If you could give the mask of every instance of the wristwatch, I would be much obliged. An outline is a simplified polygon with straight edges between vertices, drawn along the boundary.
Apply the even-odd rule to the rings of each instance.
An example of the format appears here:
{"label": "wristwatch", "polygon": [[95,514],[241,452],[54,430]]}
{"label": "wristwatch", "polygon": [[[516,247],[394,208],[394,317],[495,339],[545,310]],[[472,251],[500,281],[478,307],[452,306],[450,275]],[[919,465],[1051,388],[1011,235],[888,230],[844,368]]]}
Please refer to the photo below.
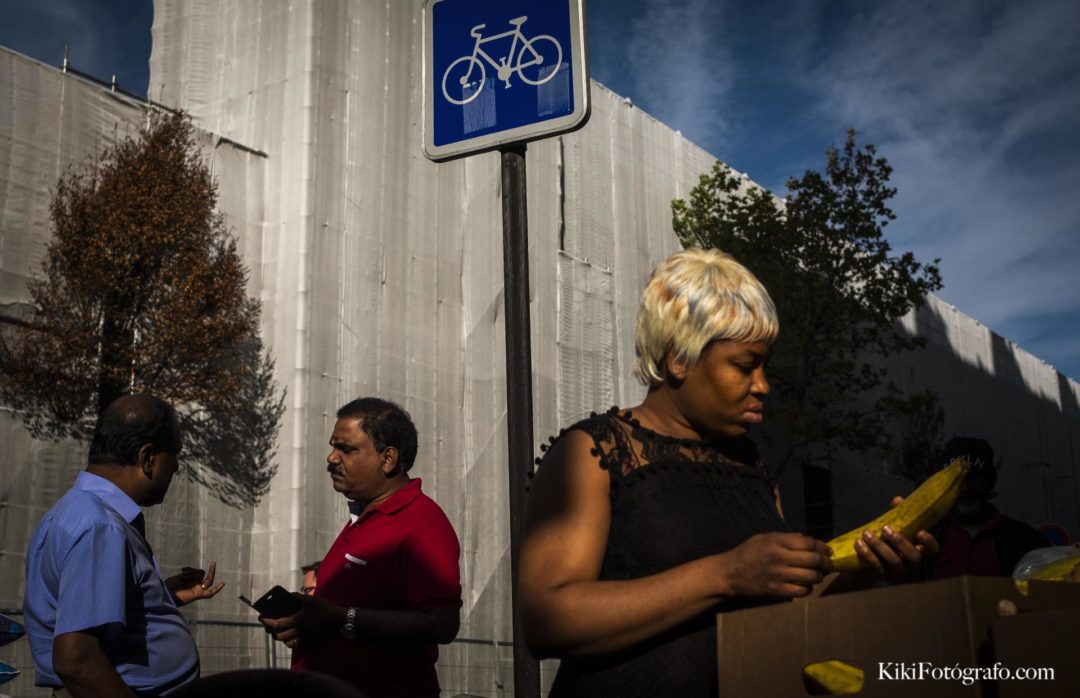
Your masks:
{"label": "wristwatch", "polygon": [[357,607],[351,607],[347,609],[345,622],[340,632],[343,638],[350,640],[355,640],[357,636],[356,626],[355,623],[357,611]]}

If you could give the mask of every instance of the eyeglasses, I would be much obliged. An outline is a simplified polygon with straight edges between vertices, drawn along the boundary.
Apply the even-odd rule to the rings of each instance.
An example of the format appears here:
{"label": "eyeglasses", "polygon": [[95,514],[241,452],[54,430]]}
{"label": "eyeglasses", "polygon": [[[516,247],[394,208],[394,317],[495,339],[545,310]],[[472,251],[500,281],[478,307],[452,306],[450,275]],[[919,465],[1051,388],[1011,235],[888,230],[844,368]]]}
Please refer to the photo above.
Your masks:
{"label": "eyeglasses", "polygon": [[312,595],[315,589],[315,586],[302,586],[299,592],[305,595]]}

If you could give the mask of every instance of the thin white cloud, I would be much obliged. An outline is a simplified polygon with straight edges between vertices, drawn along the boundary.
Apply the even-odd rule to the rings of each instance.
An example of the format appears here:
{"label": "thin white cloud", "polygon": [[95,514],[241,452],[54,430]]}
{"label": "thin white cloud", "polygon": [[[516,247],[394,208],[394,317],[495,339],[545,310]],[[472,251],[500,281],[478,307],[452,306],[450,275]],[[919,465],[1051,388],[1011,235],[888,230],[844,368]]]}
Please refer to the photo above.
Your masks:
{"label": "thin white cloud", "polygon": [[731,126],[725,114],[731,111],[726,99],[732,86],[733,73],[730,51],[721,33],[723,3],[716,0],[687,0],[679,3],[653,2],[643,5],[641,13],[630,22],[630,29],[624,43],[628,71],[633,75],[634,85],[630,93],[652,115],[696,142],[716,147],[727,139]]}
{"label": "thin white cloud", "polygon": [[64,23],[77,24],[86,20],[85,3],[77,0],[53,0],[49,2],[28,2],[24,0],[13,4],[34,8],[44,16],[48,22],[54,25]]}
{"label": "thin white cloud", "polygon": [[[1050,313],[1073,314],[1080,310],[1080,207],[1075,202],[1075,183],[1080,177],[1080,138],[1075,132],[1076,114],[1080,112],[1080,72],[1074,31],[1080,24],[1080,4],[1048,0],[1033,3],[971,2],[910,2],[882,4],[850,23],[820,62],[805,75],[821,91],[821,119],[862,129],[895,167],[894,183],[900,191],[893,207],[899,217],[890,234],[897,247],[913,249],[921,259],[943,257],[944,299],[1021,344],[1033,329],[1026,319]],[[1080,341],[1080,327],[1060,327],[1054,340],[1041,336],[1041,349]]]}

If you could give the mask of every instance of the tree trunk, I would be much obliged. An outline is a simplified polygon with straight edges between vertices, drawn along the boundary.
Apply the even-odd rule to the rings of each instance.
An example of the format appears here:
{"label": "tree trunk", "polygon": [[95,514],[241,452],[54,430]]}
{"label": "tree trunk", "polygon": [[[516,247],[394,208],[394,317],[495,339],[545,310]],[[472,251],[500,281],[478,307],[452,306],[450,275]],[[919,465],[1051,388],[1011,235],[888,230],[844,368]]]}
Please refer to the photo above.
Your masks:
{"label": "tree trunk", "polygon": [[100,367],[98,377],[98,399],[97,414],[100,415],[115,400],[128,392],[129,382],[123,378],[129,374],[132,355],[130,349],[134,336],[132,330],[124,328],[122,320],[114,311],[106,310],[102,326]]}

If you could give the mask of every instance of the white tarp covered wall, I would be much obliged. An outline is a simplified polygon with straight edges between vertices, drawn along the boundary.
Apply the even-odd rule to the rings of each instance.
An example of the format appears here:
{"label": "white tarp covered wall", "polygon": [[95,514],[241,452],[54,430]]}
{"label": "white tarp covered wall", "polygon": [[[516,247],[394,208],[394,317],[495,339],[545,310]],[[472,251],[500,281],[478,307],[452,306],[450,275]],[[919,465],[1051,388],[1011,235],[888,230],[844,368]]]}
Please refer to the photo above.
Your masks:
{"label": "white tarp covered wall", "polygon": [[[414,415],[421,435],[418,475],[455,524],[463,545],[464,616],[461,636],[484,641],[510,640],[501,229],[498,155],[435,166],[421,156],[420,2],[330,2],[294,3],[159,2],[156,7],[150,93],[154,99],[189,110],[204,128],[268,153],[265,225],[260,266],[267,335],[289,395],[278,477],[268,501],[257,511],[253,566],[270,584],[324,553],[344,518],[344,501],[330,488],[324,468],[325,445],[337,406],[360,394],[377,394],[399,401]],[[671,233],[669,202],[710,166],[711,157],[606,90],[597,88],[591,124],[581,134],[533,145],[528,152],[535,412],[538,441],[587,411],[637,399],[640,389],[630,382],[633,314],[641,285],[654,263],[678,246]],[[472,655],[490,657],[489,647],[452,647],[448,664],[476,664]],[[494,681],[468,681],[471,693],[493,689]]]}
{"label": "white tarp covered wall", "polygon": [[[150,512],[151,538],[166,570],[214,558],[228,586],[223,596],[194,608],[205,670],[268,665],[258,633],[211,623],[253,619],[234,594],[263,591],[274,583],[297,586],[299,565],[322,557],[346,517],[345,501],[331,489],[325,470],[326,445],[337,407],[360,394],[377,394],[401,402],[414,416],[422,439],[415,473],[450,516],[462,542],[463,639],[442,651],[440,670],[446,695],[513,693],[508,650],[491,643],[510,639],[501,226],[498,156],[491,154],[436,166],[421,155],[421,26],[419,1],[313,0],[242,2],[158,0],[155,11],[150,93],[153,100],[188,110],[201,128],[247,147],[206,137],[225,213],[251,271],[250,292],[264,303],[262,329],[288,397],[272,492],[254,511],[230,509],[187,481],[177,481],[165,505]],[[637,298],[650,269],[679,246],[671,230],[670,200],[686,194],[714,158],[595,82],[592,119],[580,133],[529,145],[528,168],[535,437],[538,442],[590,410],[636,403],[643,391],[630,377]],[[1003,509],[1036,522],[1053,518],[1078,534],[1076,465],[1080,438],[1080,386],[938,300],[916,320],[932,347],[895,365],[894,373],[905,387],[938,389],[946,406],[948,432],[1007,434],[1016,441],[996,445],[1008,461],[1044,464],[1002,472]],[[20,303],[48,236],[48,191],[63,168],[140,127],[146,115],[139,106],[15,54],[0,53],[0,304]],[[7,415],[0,417],[0,435],[10,461],[0,472],[0,605],[21,605],[23,556],[30,528],[84,465],[79,448],[35,442]],[[841,465],[833,471],[837,525],[869,518],[902,486],[879,462]],[[800,526],[799,473],[785,472],[789,516]],[[1038,476],[1053,486],[1032,486]]]}
{"label": "white tarp covered wall", "polygon": [[[25,283],[38,272],[51,231],[48,208],[58,177],[71,166],[84,166],[90,157],[128,136],[136,136],[147,121],[146,105],[0,48],[0,313],[17,316],[29,299]],[[0,445],[5,455],[0,482],[0,608],[17,609],[23,605],[25,548],[34,526],[85,466],[86,449],[76,444],[33,440],[9,408],[0,408]],[[254,512],[228,508],[189,480],[176,477],[166,502],[148,515],[148,537],[153,541],[160,565],[169,575],[183,566],[216,560],[232,591],[211,604],[191,607],[190,619],[240,617],[234,590],[250,591],[251,540]],[[264,158],[203,134],[199,137],[217,177],[242,184],[222,193],[221,207],[230,212],[229,223],[251,258],[262,226],[261,196]],[[236,661],[265,664],[264,642],[255,630],[196,626],[195,631],[203,646],[203,664],[206,671],[236,666]],[[6,647],[0,657],[27,673],[3,689],[17,696],[31,689],[32,674],[26,641]]]}
{"label": "white tarp covered wall", "polygon": [[[1054,368],[933,295],[924,307],[902,319],[904,329],[927,339],[927,347],[908,354],[891,357],[887,362],[891,379],[908,395],[932,389],[939,397],[945,416],[943,436],[976,436],[990,441],[1001,464],[994,502],[1002,512],[1034,525],[1053,523],[1063,526],[1075,541],[1080,540],[1080,386]],[[888,461],[877,455],[864,455],[832,466],[832,505],[836,533],[844,532],[878,516],[894,495],[907,493],[912,485],[895,475]],[[780,477],[787,518],[798,527],[803,520],[802,473],[790,468]]]}

